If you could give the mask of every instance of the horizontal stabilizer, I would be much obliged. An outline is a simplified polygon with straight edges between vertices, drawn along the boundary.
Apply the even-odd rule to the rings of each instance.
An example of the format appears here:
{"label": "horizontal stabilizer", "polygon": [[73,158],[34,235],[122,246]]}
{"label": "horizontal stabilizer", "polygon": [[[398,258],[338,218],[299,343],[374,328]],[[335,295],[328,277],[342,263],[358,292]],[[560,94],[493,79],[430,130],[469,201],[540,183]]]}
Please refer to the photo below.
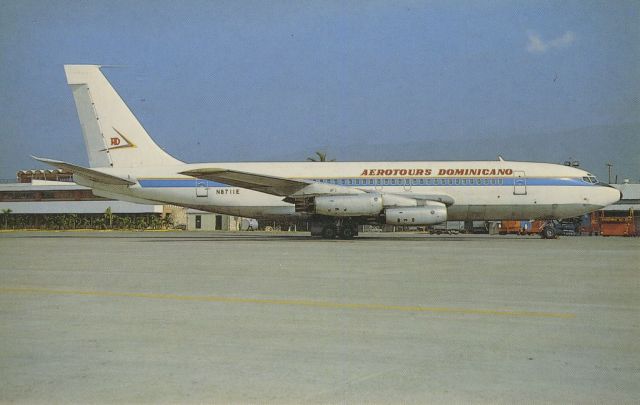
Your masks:
{"label": "horizontal stabilizer", "polygon": [[288,196],[308,186],[310,182],[252,173],[226,169],[218,168],[202,168],[181,172],[180,174],[227,184],[231,186],[244,188],[279,196]]}
{"label": "horizontal stabilizer", "polygon": [[99,171],[60,161],[32,156],[34,159],[52,166],[72,172],[73,174],[77,174],[88,179],[96,182],[114,185],[132,185],[137,183],[119,177],[103,173]]}

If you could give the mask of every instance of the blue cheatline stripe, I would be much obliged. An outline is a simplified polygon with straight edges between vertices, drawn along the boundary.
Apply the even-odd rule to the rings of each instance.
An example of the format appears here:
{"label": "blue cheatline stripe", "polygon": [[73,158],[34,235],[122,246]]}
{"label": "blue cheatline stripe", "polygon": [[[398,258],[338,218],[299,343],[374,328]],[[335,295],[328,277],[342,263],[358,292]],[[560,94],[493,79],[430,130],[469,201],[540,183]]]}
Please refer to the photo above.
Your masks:
{"label": "blue cheatline stripe", "polygon": [[[517,179],[512,177],[504,178],[445,178],[410,178],[406,179],[388,178],[374,178],[375,184],[369,184],[369,178],[354,178],[324,179],[324,183],[358,187],[366,186],[371,187],[376,186],[401,186],[422,187],[443,187],[496,186],[512,186],[516,185],[537,186],[595,186],[595,184],[588,183],[579,178],[527,178]],[[139,179],[139,184],[144,188],[194,188],[199,186],[210,187],[234,187],[223,183],[213,181],[196,179],[185,179],[178,178],[174,179]],[[486,179],[493,180],[501,180],[501,184],[484,183]],[[449,184],[448,179],[453,179],[453,184]],[[378,179],[382,180],[382,184],[376,183]],[[445,180],[446,184],[442,184],[442,180]],[[357,179],[360,183],[355,183]],[[409,183],[404,182],[409,179]],[[422,185],[419,180],[423,181]],[[393,184],[391,180],[395,181]]]}
{"label": "blue cheatline stripe", "polygon": [[181,188],[185,187],[192,188],[199,186],[212,187],[232,187],[222,183],[207,180],[187,179],[139,179],[138,181],[143,188]]}

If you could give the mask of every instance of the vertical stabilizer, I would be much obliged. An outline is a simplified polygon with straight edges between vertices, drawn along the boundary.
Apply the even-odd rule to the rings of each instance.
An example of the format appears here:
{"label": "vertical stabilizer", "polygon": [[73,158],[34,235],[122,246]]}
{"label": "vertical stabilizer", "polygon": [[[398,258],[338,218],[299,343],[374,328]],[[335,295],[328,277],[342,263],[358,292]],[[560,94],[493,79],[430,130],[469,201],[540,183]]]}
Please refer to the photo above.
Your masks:
{"label": "vertical stabilizer", "polygon": [[164,152],[151,138],[133,114],[102,73],[99,65],[65,65],[65,71],[68,83],[71,87],[81,125],[91,167],[130,167],[175,165],[181,162]]}

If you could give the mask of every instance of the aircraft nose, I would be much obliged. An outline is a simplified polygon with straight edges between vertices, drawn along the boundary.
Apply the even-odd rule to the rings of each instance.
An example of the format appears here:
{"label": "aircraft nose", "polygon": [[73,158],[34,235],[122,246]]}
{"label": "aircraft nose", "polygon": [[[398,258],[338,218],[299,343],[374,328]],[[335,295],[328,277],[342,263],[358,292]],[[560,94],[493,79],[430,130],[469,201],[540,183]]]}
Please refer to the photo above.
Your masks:
{"label": "aircraft nose", "polygon": [[605,206],[613,204],[617,202],[622,199],[622,192],[614,187],[610,187],[609,191],[607,194],[609,201],[608,200]]}

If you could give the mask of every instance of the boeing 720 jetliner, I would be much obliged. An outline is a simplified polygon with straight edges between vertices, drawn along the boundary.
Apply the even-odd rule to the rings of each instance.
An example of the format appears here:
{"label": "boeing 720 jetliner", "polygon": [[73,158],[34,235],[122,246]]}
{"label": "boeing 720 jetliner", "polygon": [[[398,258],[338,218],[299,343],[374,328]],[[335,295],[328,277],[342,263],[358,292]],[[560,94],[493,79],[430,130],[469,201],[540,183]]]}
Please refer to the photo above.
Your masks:
{"label": "boeing 720 jetliner", "polygon": [[[163,151],[151,138],[101,72],[99,65],[65,65],[66,78],[73,94],[89,159],[89,168],[51,159],[35,158],[40,161],[73,172],[76,183],[92,188],[98,196],[145,204],[172,204],[207,211],[253,218],[304,217],[310,220],[313,236],[349,239],[357,235],[357,224],[433,225],[450,220],[556,219],[576,216],[602,208],[619,200],[622,196],[617,189],[597,181],[594,175],[577,168],[554,164],[497,160],[491,161],[335,162],[183,163]],[[546,226],[542,233],[542,237],[555,237],[553,226]]]}

